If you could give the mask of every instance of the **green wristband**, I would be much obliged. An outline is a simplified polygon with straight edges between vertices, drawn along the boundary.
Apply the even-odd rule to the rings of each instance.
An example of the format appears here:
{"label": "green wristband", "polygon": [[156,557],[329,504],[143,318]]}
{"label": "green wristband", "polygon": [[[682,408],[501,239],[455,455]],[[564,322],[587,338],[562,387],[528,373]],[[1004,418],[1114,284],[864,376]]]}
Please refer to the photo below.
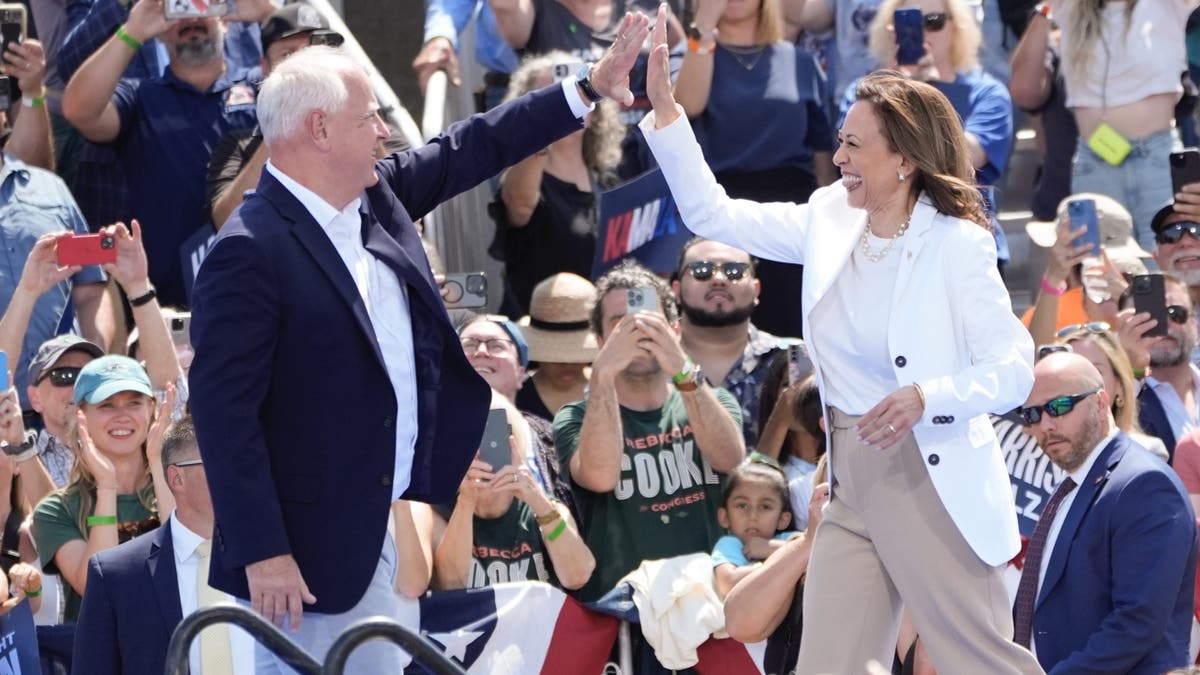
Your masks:
{"label": "green wristband", "polygon": [[115,34],[117,38],[136,51],[141,49],[143,43],[128,33],[123,25],[118,27]]}
{"label": "green wristband", "polygon": [[118,525],[118,519],[116,515],[100,516],[93,515],[88,517],[86,522],[87,522],[88,527],[92,527],[106,525]]}
{"label": "green wristband", "polygon": [[687,357],[683,366],[682,370],[678,373],[672,376],[672,381],[676,384],[682,384],[687,380],[695,367],[695,363],[691,357]]}
{"label": "green wristband", "polygon": [[34,598],[39,597],[42,593],[42,588],[40,587],[35,590],[27,590],[24,595],[29,598]]}
{"label": "green wristband", "polygon": [[566,530],[566,523],[565,519],[561,519],[553,531],[546,535],[546,539],[549,543],[554,541]]}

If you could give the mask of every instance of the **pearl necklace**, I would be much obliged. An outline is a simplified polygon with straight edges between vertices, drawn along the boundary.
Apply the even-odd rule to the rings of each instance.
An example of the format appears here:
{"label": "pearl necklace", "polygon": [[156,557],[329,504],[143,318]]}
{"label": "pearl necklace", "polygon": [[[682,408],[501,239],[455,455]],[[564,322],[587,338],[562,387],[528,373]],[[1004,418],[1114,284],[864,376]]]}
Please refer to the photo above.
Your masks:
{"label": "pearl necklace", "polygon": [[911,220],[911,213],[908,219],[904,222],[881,250],[876,253],[871,252],[869,243],[870,225],[869,221],[864,227],[860,240],[860,249],[863,255],[869,262],[876,263],[884,259],[894,247],[896,243],[906,232],[909,227]]}

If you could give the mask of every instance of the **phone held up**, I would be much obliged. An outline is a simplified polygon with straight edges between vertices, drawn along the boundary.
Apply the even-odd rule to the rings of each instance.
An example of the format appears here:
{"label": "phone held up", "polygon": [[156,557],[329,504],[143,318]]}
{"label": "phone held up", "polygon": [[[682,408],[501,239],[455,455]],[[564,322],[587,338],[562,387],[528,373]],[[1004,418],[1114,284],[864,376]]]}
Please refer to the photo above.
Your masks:
{"label": "phone held up", "polygon": [[1136,313],[1149,313],[1157,322],[1155,327],[1146,332],[1145,336],[1166,336],[1168,329],[1164,278],[1162,274],[1135,275],[1132,280],[1132,294]]}
{"label": "phone held up", "polygon": [[116,262],[115,238],[106,234],[91,234],[89,235],[73,235],[59,239],[56,246],[57,263],[60,267],[97,265]]}
{"label": "phone held up", "polygon": [[1172,180],[1173,192],[1178,193],[1182,191],[1184,185],[1195,183],[1200,183],[1200,149],[1190,148],[1179,152],[1170,152],[1169,159]]}
{"label": "phone held up", "polygon": [[641,287],[637,288],[631,288],[626,290],[626,314],[632,314],[643,311],[654,312],[658,310],[658,299],[657,292],[654,288],[646,287]]}
{"label": "phone held up", "polygon": [[490,409],[486,422],[483,436],[480,442],[480,459],[489,464],[494,472],[505,466],[512,464],[511,457],[511,452],[508,439],[512,429],[508,423],[506,409]]}
{"label": "phone held up", "polygon": [[231,11],[231,4],[226,0],[167,0],[164,4],[164,15],[166,19],[171,20],[223,16]]}
{"label": "phone held up", "polygon": [[[7,52],[10,44],[20,44],[25,39],[27,27],[27,9],[23,4],[15,3],[0,3],[0,54]],[[7,110],[20,94],[14,76],[0,76],[0,110]]]}
{"label": "phone held up", "polygon": [[486,276],[482,271],[472,273],[462,273],[446,274],[441,286],[441,290],[444,303],[447,309],[475,309],[485,307],[487,303],[487,294],[488,288]]}
{"label": "phone held up", "polygon": [[923,15],[921,10],[917,8],[901,8],[894,11],[893,22],[895,39],[897,47],[897,63],[901,65],[912,65],[918,63],[924,54]]}

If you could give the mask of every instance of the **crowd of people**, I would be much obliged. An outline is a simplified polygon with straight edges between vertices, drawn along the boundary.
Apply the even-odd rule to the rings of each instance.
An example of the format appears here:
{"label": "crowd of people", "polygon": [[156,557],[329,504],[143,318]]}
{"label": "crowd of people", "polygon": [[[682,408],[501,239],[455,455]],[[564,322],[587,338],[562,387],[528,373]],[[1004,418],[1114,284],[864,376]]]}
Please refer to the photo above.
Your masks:
{"label": "crowd of people", "polygon": [[[7,244],[0,284],[0,351],[8,368],[0,409],[0,616],[26,601],[41,627],[44,672],[161,673],[173,627],[201,606],[231,600],[263,616],[320,661],[346,626],[377,614],[410,623],[403,599],[514,582],[545,583],[594,604],[653,561],[703,555],[700,597],[739,642],[768,642],[762,672],[1168,673],[1198,663],[1197,530],[1200,477],[1200,181],[1172,186],[1171,153],[1195,142],[1192,3],[1166,0],[995,3],[957,0],[425,0],[425,34],[412,65],[422,86],[440,69],[461,87],[460,63],[471,58],[485,71],[476,114],[418,148],[385,123],[369,78],[319,11],[301,2],[239,0],[222,15],[175,18],[165,0],[28,0],[27,32],[0,55],[10,108],[0,111],[0,232]],[[453,196],[490,181],[495,235],[484,247],[505,265],[497,315],[447,303],[443,257],[423,236],[421,218]],[[631,257],[599,268],[600,208],[607,192],[657,171],[691,236],[666,274]],[[996,209],[1020,124],[1036,130],[1041,160],[1026,235],[1048,260],[1031,307],[1017,317],[1004,276],[1012,260]],[[291,673],[291,667],[236,626],[205,629],[188,654],[194,673]],[[400,672],[410,659],[398,646],[376,640],[353,652],[346,672]],[[635,629],[630,647],[636,673],[677,669],[677,655]],[[895,16],[920,13],[921,57],[908,63]],[[1071,207],[1083,199],[1094,205],[1099,256]],[[1158,316],[1139,303],[1151,278],[1162,288]],[[457,50],[465,26],[474,26],[475,54]]]}

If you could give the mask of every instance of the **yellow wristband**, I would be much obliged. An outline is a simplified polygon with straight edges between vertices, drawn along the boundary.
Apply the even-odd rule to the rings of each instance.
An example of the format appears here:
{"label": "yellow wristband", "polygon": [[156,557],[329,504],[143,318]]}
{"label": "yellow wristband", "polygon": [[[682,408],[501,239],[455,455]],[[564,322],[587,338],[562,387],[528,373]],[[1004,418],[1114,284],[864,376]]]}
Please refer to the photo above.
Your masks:
{"label": "yellow wristband", "polygon": [[141,49],[143,43],[128,33],[123,25],[118,27],[115,34],[117,38],[136,51]]}

